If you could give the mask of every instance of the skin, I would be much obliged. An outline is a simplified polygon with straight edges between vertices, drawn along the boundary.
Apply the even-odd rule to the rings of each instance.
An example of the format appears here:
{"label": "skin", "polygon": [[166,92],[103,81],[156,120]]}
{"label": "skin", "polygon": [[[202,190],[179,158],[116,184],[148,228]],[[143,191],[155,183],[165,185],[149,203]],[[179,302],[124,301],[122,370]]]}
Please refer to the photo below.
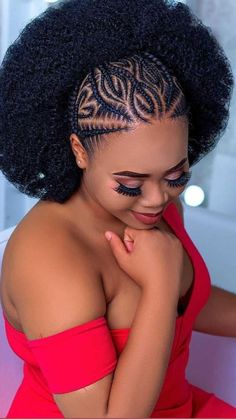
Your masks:
{"label": "skin", "polygon": [[[166,171],[179,163],[183,158],[188,157],[188,120],[184,117],[173,119],[166,117],[161,120],[152,119],[151,124],[138,124],[133,131],[109,134],[109,139],[95,153],[94,157],[91,162],[77,135],[70,135],[71,147],[78,165],[83,171],[83,176],[80,188],[65,204],[75,225],[77,220],[82,219],[84,232],[87,238],[91,231],[93,238],[104,241],[104,231],[113,231],[122,238],[124,229],[127,225],[136,229],[151,229],[155,225],[146,225],[134,218],[131,211],[155,213],[160,211],[181,194],[186,186],[176,187],[171,187],[167,184],[166,179],[174,180],[180,177],[183,171],[189,171],[189,164],[188,159],[181,168],[170,174],[166,175]],[[119,186],[118,181],[131,188],[141,187],[141,195],[130,197],[117,193],[114,189]],[[150,178],[142,178],[136,179],[112,174],[121,171],[130,171],[150,174]]]}
{"label": "skin", "polygon": [[[167,117],[161,120],[153,119],[151,124],[139,123],[133,131],[109,134],[107,141],[97,150],[91,162],[78,137],[74,133],[70,137],[70,143],[77,162],[83,171],[83,175],[80,187],[63,205],[53,202],[39,201],[18,228],[19,235],[14,237],[24,240],[25,233],[33,227],[34,235],[36,226],[46,228],[48,223],[50,233],[54,227],[56,235],[63,239],[73,254],[77,241],[79,253],[85,248],[85,263],[95,267],[95,273],[101,282],[104,289],[107,306],[106,315],[111,328],[118,328],[124,325],[131,325],[139,302],[141,293],[140,289],[118,266],[104,236],[105,231],[113,231],[123,240],[126,226],[138,229],[152,229],[154,225],[145,225],[132,216],[131,209],[140,212],[158,212],[168,205],[172,201],[176,202],[178,197],[186,186],[175,188],[168,185],[166,179],[174,180],[180,177],[183,171],[189,171],[189,164],[188,159],[182,167],[167,176],[165,172],[174,166],[187,156],[188,146],[188,120],[182,117],[175,119]],[[22,281],[14,274],[9,258],[9,280],[2,281],[2,288],[1,292],[4,311],[11,324],[19,331],[23,331],[20,315],[15,309],[20,295],[24,294],[21,287]],[[183,273],[183,285],[179,295],[185,295],[192,282],[193,274],[191,262],[186,254]],[[118,185],[117,180],[128,186],[133,187],[140,186],[142,194],[136,197],[125,196],[114,191]],[[125,170],[151,174],[150,178],[126,179],[114,175],[112,173]],[[53,324],[45,326],[44,336],[50,335],[55,330]],[[168,230],[164,220],[157,223],[161,230]],[[32,332],[29,338],[34,339],[39,335]],[[68,258],[68,267],[72,264]],[[78,270],[80,270],[80,261],[78,261]]]}

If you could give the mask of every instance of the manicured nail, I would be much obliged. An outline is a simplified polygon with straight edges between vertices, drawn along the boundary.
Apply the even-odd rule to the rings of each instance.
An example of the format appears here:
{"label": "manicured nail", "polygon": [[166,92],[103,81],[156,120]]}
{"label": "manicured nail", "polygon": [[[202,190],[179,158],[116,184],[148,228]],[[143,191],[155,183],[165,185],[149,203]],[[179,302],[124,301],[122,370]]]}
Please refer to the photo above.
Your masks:
{"label": "manicured nail", "polygon": [[106,232],[105,235],[105,236],[109,242],[111,240],[112,236],[110,232]]}

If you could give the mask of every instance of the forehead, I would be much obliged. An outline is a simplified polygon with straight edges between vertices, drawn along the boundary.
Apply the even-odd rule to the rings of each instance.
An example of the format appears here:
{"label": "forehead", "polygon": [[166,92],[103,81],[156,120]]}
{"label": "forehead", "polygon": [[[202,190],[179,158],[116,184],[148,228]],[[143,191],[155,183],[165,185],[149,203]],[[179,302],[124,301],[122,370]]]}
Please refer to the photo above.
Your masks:
{"label": "forehead", "polygon": [[183,157],[187,156],[188,146],[188,121],[184,118],[180,117],[175,119],[166,118],[161,120],[153,120],[150,124],[142,123],[138,124],[133,130],[129,131],[109,134],[107,137],[106,144],[100,154],[100,158],[108,168],[109,165],[113,169],[121,170],[130,169],[140,171],[141,167],[144,169],[146,163],[147,170],[151,170],[152,164],[154,169],[157,165],[161,168],[163,165],[163,170],[168,170],[167,166],[171,167],[178,163]]}

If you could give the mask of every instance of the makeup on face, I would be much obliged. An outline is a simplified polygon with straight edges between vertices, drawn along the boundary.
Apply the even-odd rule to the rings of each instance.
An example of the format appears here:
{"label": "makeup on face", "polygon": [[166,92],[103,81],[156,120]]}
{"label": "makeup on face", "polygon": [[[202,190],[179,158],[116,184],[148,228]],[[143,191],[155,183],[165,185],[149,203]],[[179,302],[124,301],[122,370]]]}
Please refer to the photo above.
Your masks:
{"label": "makeup on face", "polygon": [[109,146],[105,146],[96,158],[83,175],[84,195],[92,203],[96,210],[95,220],[98,214],[102,214],[107,223],[116,225],[120,222],[122,226],[129,225],[139,228],[151,228],[159,222],[160,217],[156,214],[161,211],[174,199],[181,193],[190,177],[188,158],[188,127],[180,118],[173,121],[167,118],[161,120],[152,120],[152,124],[140,124],[131,132],[123,132],[118,135],[114,134],[114,141],[110,141]]}
{"label": "makeup on face", "polygon": [[147,225],[151,225],[157,223],[159,221],[160,221],[163,211],[162,209],[161,213],[155,216],[148,215],[144,215],[144,214],[133,211],[131,211],[131,212],[136,219]]}
{"label": "makeup on face", "polygon": [[[166,182],[168,187],[175,188],[181,188],[187,184],[191,177],[192,173],[191,171],[183,171],[179,177],[171,179],[170,178],[164,179]],[[123,184],[123,183],[116,179],[118,186],[114,190],[118,193],[127,196],[131,197],[135,197],[141,195],[141,186],[132,188]],[[123,179],[130,179],[150,178],[150,175],[146,173],[140,173],[128,171],[118,172],[112,174],[119,177],[118,179],[122,178]],[[180,168],[184,165],[188,158],[184,158],[175,166],[165,172],[165,175],[171,174],[176,172],[180,172]]]}

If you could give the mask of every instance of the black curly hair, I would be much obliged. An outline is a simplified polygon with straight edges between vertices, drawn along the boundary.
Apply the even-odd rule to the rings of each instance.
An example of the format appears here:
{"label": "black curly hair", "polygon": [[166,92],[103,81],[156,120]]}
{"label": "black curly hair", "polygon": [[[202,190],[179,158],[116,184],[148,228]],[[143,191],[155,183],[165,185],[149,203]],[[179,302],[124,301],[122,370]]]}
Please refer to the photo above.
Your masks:
{"label": "black curly hair", "polygon": [[[79,124],[84,115],[79,113],[78,101],[81,83],[92,73],[91,83],[95,78],[95,68],[105,69],[108,63],[124,60],[136,56],[149,60],[149,69],[153,61],[162,73],[162,81],[166,77],[171,84],[175,78],[181,106],[177,108],[177,114],[187,114],[190,120],[189,139],[189,160],[190,166],[194,165],[205,155],[214,148],[225,130],[229,116],[229,106],[233,88],[233,77],[230,64],[223,50],[210,29],[197,18],[186,5],[175,1],[160,0],[66,0],[47,10],[25,27],[18,38],[8,49],[0,69],[0,169],[9,181],[25,194],[42,199],[63,203],[78,189],[83,172],[78,168],[68,139],[72,132],[77,132],[81,139],[101,139],[104,133],[96,127],[90,125],[87,131]],[[113,131],[106,128],[105,134]],[[119,107],[112,106],[115,112]],[[93,94],[96,89],[93,84]]]}

